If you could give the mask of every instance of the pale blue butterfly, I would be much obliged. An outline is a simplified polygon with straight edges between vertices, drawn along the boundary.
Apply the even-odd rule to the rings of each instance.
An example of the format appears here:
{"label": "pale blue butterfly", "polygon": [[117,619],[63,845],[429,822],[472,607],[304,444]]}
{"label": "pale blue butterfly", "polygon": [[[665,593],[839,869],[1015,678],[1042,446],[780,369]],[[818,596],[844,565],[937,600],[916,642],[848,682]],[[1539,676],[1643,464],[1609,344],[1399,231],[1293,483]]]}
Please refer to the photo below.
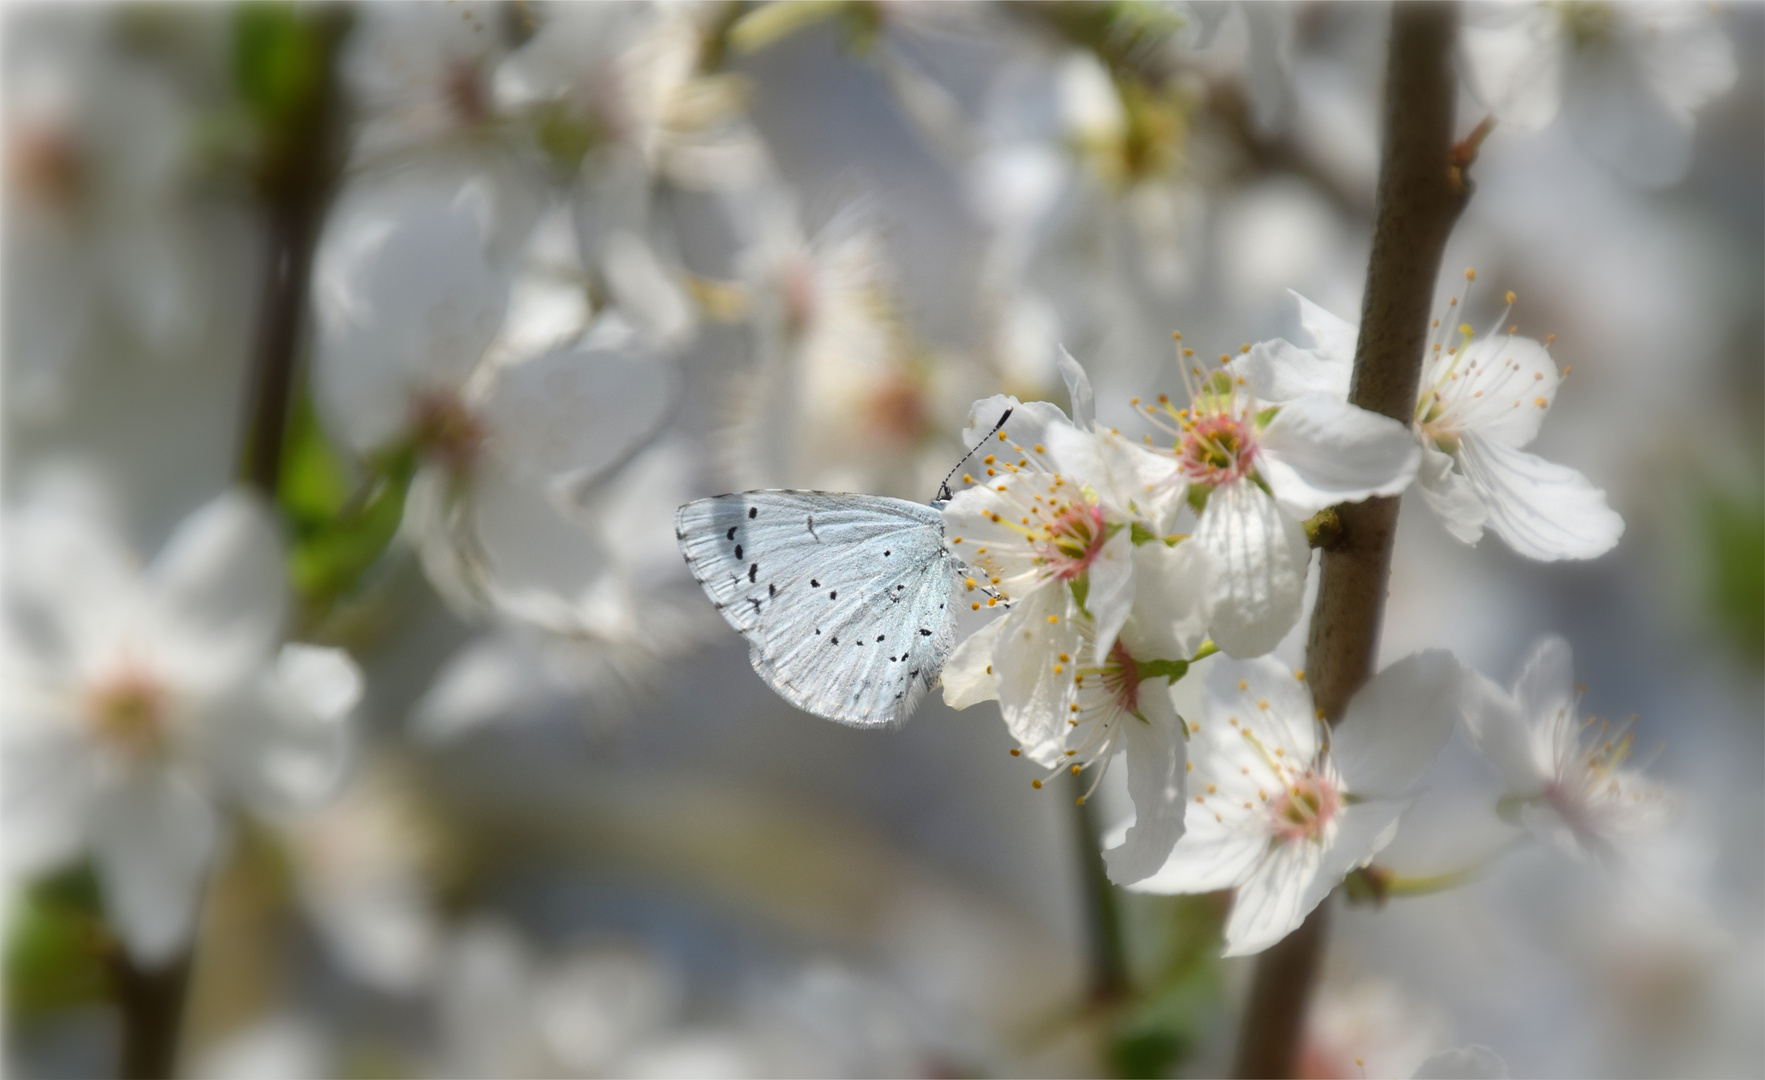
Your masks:
{"label": "pale blue butterfly", "polygon": [[[762,489],[701,499],[681,506],[676,513],[676,537],[688,565],[723,617],[749,641],[752,668],[782,697],[805,712],[857,727],[882,727],[905,720],[926,691],[936,686],[943,663],[955,645],[955,595],[963,564],[945,545],[941,509],[950,496],[949,476],[930,505],[866,494]],[[999,431],[1010,414],[1009,409],[992,430]]]}

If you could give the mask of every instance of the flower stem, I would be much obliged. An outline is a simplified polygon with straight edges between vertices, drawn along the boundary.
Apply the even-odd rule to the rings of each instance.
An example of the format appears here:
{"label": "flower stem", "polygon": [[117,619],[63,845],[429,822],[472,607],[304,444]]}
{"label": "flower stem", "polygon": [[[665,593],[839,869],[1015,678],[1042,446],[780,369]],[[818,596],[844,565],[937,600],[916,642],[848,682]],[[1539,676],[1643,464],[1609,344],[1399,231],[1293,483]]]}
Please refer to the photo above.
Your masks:
{"label": "flower stem", "polygon": [[1117,1000],[1128,989],[1127,966],[1115,886],[1108,877],[1102,854],[1098,824],[1092,804],[1078,797],[1083,794],[1082,782],[1075,777],[1070,784],[1074,799],[1073,823],[1076,846],[1084,882],[1084,897],[1091,965],[1090,994],[1093,1004]]}
{"label": "flower stem", "polygon": [[[1452,53],[1459,11],[1454,3],[1393,4],[1388,48],[1383,147],[1372,244],[1350,402],[1408,424],[1415,403],[1436,280],[1447,238],[1469,194],[1469,183],[1455,174],[1452,156],[1456,84]],[[1396,497],[1337,506],[1341,534],[1321,555],[1321,575],[1305,666],[1316,704],[1331,723],[1340,718],[1353,693],[1370,677],[1375,662],[1398,509]],[[1309,995],[1324,940],[1327,908],[1320,905],[1300,929],[1260,957],[1239,1041],[1236,1075],[1243,1077],[1294,1075]]]}
{"label": "flower stem", "polygon": [[267,233],[254,367],[248,384],[240,462],[242,477],[272,500],[279,485],[285,436],[313,255],[322,216],[336,172],[340,104],[333,74],[334,57],[350,21],[346,8],[323,6],[299,13],[311,21],[294,32],[309,34],[311,73],[308,92],[291,101],[274,101],[260,107],[264,147],[256,180],[267,212]]}
{"label": "flower stem", "polygon": [[118,1076],[124,1080],[162,1080],[173,1076],[191,963],[189,952],[157,969],[139,967],[119,944],[112,958],[112,983],[122,1022]]}

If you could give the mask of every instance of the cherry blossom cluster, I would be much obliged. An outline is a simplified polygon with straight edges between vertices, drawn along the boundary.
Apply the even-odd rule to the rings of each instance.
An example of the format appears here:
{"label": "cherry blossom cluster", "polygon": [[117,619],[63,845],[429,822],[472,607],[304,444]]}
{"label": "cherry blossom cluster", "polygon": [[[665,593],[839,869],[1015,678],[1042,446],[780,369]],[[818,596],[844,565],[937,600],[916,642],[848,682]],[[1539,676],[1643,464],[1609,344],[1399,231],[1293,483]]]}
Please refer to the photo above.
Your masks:
{"label": "cherry blossom cluster", "polygon": [[[1628,765],[1629,737],[1603,730],[1590,744],[1576,709],[1567,644],[1550,637],[1538,645],[1509,693],[1438,649],[1414,654],[1384,669],[1358,692],[1337,725],[1327,726],[1300,672],[1267,655],[1298,622],[1310,558],[1307,519],[1337,504],[1399,494],[1413,483],[1453,537],[1475,544],[1486,527],[1532,559],[1593,558],[1615,545],[1624,525],[1581,474],[1525,453],[1561,381],[1546,344],[1496,328],[1481,336],[1455,319],[1462,301],[1452,298],[1428,346],[1415,411],[1408,425],[1348,403],[1356,328],[1297,296],[1311,348],[1268,340],[1204,366],[1182,347],[1187,404],[1133,405],[1155,430],[1136,441],[1097,422],[1088,374],[1070,355],[1061,360],[1074,412],[998,395],[974,404],[968,437],[980,439],[1011,411],[943,510],[948,542],[969,568],[964,590],[972,610],[1006,609],[960,644],[943,671],[945,701],[957,709],[996,700],[1020,754],[1046,770],[1036,788],[1061,773],[1092,774],[1082,804],[1120,754],[1133,813],[1103,855],[1112,880],[1140,892],[1182,893],[1236,890],[1225,932],[1228,956],[1260,952],[1289,933],[1343,880],[1389,845],[1422,777],[1456,727],[1462,725],[1502,775],[1502,814],[1564,850],[1616,861],[1625,841],[1665,821],[1672,800]],[[1182,716],[1174,687],[1200,663],[1199,709]]]}

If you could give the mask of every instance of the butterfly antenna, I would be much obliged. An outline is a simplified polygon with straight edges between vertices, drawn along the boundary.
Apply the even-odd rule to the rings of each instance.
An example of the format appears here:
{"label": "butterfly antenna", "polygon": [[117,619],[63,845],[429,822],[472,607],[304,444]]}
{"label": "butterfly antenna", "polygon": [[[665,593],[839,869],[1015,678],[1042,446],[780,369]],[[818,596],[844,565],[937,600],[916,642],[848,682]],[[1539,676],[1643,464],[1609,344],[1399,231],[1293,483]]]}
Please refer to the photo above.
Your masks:
{"label": "butterfly antenna", "polygon": [[945,502],[954,497],[948,483],[969,459],[995,434],[1001,430],[1012,414],[1013,409],[1007,408],[992,429],[975,444],[958,462],[941,482],[936,502]]}

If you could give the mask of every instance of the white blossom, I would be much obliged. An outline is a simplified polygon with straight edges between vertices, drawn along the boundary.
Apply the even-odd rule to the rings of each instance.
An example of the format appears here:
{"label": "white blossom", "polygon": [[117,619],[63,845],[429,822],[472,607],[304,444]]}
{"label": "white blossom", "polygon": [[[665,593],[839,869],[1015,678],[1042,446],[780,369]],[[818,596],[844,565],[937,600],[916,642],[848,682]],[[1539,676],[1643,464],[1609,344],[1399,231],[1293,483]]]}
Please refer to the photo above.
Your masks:
{"label": "white blossom", "polygon": [[320,328],[313,387],[321,416],[338,439],[362,456],[414,452],[421,463],[406,502],[406,526],[436,587],[464,612],[487,608],[523,621],[566,631],[583,623],[585,607],[607,575],[606,552],[591,537],[581,495],[658,431],[672,397],[672,375],[664,360],[616,317],[602,317],[582,336],[539,355],[510,355],[500,345],[518,263],[502,221],[525,210],[510,206],[504,189],[470,173],[465,179],[397,180],[358,188],[334,213],[315,268],[315,300]]}
{"label": "white blossom", "polygon": [[1542,129],[1565,111],[1572,131],[1587,149],[1633,181],[1650,186],[1669,184],[1683,176],[1690,164],[1696,111],[1731,88],[1738,76],[1734,48],[1713,8],[1698,3],[1572,3],[1476,4],[1469,9],[1460,38],[1467,83],[1498,121],[1526,130]]}
{"label": "white blossom", "polygon": [[1131,888],[1152,893],[1198,893],[1230,888],[1237,891],[1225,929],[1228,956],[1257,953],[1285,937],[1353,870],[1365,865],[1392,840],[1412,788],[1447,740],[1462,710],[1463,671],[1451,655],[1439,650],[1414,654],[1384,670],[1354,696],[1341,722],[1332,731],[1319,719],[1305,681],[1276,660],[1212,661],[1204,679],[1202,717],[1189,723],[1190,765],[1185,833],[1161,870]]}
{"label": "white blossom", "polygon": [[187,517],[152,564],[139,571],[115,535],[64,501],[47,498],[18,509],[7,521],[4,730],[9,861],[16,872],[33,873],[88,851],[94,861],[109,920],[138,962],[155,965],[171,959],[190,939],[202,880],[223,833],[217,803],[243,803],[267,813],[312,806],[330,794],[340,778],[351,738],[347,720],[361,692],[361,675],[339,650],[281,642],[286,611],[281,542],[268,511],[251,495],[230,492]]}
{"label": "white blossom", "polygon": [[1298,620],[1311,551],[1301,522],[1331,505],[1401,492],[1415,476],[1420,454],[1400,423],[1346,403],[1340,396],[1314,392],[1274,398],[1259,369],[1220,357],[1222,366],[1210,374],[1188,365],[1189,407],[1178,409],[1161,396],[1160,405],[1143,410],[1172,440],[1171,449],[1157,448],[1177,463],[1167,467],[1162,484],[1202,507],[1193,538],[1216,556],[1222,571],[1212,636],[1222,650],[1235,657],[1257,656],[1273,648]]}
{"label": "white blossom", "polygon": [[1505,788],[1501,808],[1539,838],[1575,858],[1613,862],[1624,857],[1632,846],[1662,829],[1673,818],[1674,802],[1667,791],[1629,764],[1634,740],[1626,725],[1618,728],[1580,719],[1569,644],[1560,638],[1547,636],[1534,645],[1509,692],[1478,674],[1469,683],[1467,726],[1477,745],[1499,774]]}
{"label": "white blossom", "polygon": [[[1456,297],[1437,321],[1424,361],[1411,428],[1423,452],[1417,483],[1425,501],[1455,538],[1474,544],[1487,526],[1517,552],[1533,559],[1593,558],[1612,548],[1623,532],[1623,519],[1607,506],[1605,495],[1577,471],[1544,460],[1522,450],[1535,438],[1562,381],[1545,343],[1499,331],[1507,313],[1482,337],[1454,318],[1463,309]],[[1279,339],[1254,347],[1246,365],[1278,402],[1312,392],[1347,399],[1357,328],[1296,294],[1302,323],[1313,339],[1312,350],[1300,350]]]}

